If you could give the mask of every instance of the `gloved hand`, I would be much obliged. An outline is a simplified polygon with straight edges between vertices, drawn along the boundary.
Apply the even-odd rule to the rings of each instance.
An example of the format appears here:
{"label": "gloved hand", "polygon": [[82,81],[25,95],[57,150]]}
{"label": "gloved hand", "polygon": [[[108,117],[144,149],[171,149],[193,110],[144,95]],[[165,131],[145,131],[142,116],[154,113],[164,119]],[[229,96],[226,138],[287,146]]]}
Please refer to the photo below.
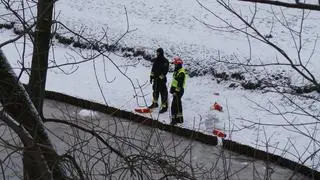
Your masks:
{"label": "gloved hand", "polygon": [[172,94],[176,91],[173,90],[175,89],[171,87],[170,90],[170,94]]}
{"label": "gloved hand", "polygon": [[150,84],[154,83],[153,82],[153,78],[151,76],[150,78]]}
{"label": "gloved hand", "polygon": [[159,77],[159,79],[163,80],[165,76],[161,74]]}

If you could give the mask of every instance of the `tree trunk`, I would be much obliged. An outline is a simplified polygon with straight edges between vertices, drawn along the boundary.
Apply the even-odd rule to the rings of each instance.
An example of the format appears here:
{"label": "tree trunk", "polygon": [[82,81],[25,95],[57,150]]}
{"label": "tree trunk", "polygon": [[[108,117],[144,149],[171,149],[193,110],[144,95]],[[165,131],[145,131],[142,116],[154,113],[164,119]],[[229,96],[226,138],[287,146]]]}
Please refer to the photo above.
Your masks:
{"label": "tree trunk", "polygon": [[49,47],[50,49],[51,32],[52,16],[54,0],[39,0],[37,7],[37,23],[35,33],[33,53],[31,71],[31,75],[29,80],[28,89],[30,95],[33,103],[42,117],[43,114],[43,102],[45,90],[47,71],[48,63]]}
{"label": "tree trunk", "polygon": [[41,152],[41,150],[37,144],[35,144],[33,139],[24,127],[19,125],[13,118],[3,111],[1,111],[0,114],[0,119],[7,124],[8,128],[9,127],[18,135],[24,146],[23,153],[23,159],[24,167],[27,167],[28,171],[24,171],[24,178],[25,180],[32,179],[47,180],[51,180],[52,179],[52,175],[46,162]]}
{"label": "tree trunk", "polygon": [[12,118],[23,126],[28,132],[36,143],[41,144],[41,151],[50,169],[54,170],[53,174],[55,179],[62,179],[65,175],[63,170],[57,161],[58,161],[59,157],[54,149],[48,136],[44,128],[44,125],[41,118],[23,86],[19,81],[16,75],[13,71],[2,51],[0,49],[0,103],[2,104],[3,108]]}

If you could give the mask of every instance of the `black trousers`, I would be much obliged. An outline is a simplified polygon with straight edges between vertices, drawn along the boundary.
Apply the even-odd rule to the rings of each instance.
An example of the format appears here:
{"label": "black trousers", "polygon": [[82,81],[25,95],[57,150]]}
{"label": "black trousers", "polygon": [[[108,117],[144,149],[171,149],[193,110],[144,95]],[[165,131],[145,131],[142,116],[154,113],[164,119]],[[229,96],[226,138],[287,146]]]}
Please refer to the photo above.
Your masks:
{"label": "black trousers", "polygon": [[156,79],[153,84],[153,103],[157,103],[159,98],[159,95],[161,95],[161,106],[166,107],[168,106],[168,90],[166,84],[166,79],[162,80],[160,79]]}
{"label": "black trousers", "polygon": [[182,123],[183,121],[183,115],[182,104],[181,99],[184,93],[183,89],[181,92],[177,93],[175,94],[177,95],[173,95],[173,98],[171,106],[171,111],[172,119],[171,123]]}

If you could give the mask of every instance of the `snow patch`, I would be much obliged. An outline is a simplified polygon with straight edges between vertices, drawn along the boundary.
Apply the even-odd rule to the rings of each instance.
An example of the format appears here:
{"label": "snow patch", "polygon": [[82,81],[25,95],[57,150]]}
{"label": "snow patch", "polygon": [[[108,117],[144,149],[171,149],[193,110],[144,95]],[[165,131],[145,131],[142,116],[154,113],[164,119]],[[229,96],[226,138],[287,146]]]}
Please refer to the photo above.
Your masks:
{"label": "snow patch", "polygon": [[90,117],[97,116],[97,112],[90,110],[82,109],[84,110],[80,110],[78,114],[81,116],[86,117]]}

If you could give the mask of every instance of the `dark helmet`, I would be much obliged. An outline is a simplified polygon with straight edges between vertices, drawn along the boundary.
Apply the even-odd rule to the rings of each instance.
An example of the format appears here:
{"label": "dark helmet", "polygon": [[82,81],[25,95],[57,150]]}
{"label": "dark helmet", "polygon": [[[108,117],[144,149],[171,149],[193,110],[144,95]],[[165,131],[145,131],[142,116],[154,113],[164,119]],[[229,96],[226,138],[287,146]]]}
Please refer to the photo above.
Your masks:
{"label": "dark helmet", "polygon": [[163,56],[164,54],[164,50],[161,48],[159,48],[156,50],[157,54],[158,52],[160,56]]}

